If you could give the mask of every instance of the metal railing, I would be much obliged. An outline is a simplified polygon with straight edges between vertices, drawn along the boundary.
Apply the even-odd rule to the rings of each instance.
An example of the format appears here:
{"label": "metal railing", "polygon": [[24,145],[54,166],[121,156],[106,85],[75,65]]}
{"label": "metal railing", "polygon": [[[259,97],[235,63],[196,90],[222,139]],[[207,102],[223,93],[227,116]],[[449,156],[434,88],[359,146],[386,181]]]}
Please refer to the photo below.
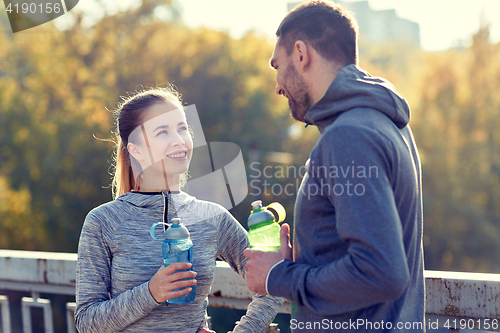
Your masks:
{"label": "metal railing", "polygon": [[[500,274],[488,274],[430,271],[426,271],[426,322],[422,323],[429,331],[438,327],[447,327],[450,332],[457,332],[461,329],[469,329],[500,332]],[[30,292],[32,297],[22,297],[22,305],[23,329],[25,333],[31,333],[31,321],[30,308],[35,307],[43,308],[45,333],[53,333],[52,307],[49,300],[40,298],[40,293],[67,295],[75,295],[76,254],[4,250],[0,250],[0,290],[8,290]],[[209,298],[210,307],[245,309],[251,300],[252,293],[247,287],[245,280],[235,273],[226,263],[217,262],[215,277]],[[3,333],[11,333],[10,320],[10,305],[7,297],[0,295],[0,302]],[[74,303],[68,303],[66,307],[67,329],[68,333],[76,332],[74,325]],[[280,313],[290,313],[290,303],[286,302],[280,309]]]}

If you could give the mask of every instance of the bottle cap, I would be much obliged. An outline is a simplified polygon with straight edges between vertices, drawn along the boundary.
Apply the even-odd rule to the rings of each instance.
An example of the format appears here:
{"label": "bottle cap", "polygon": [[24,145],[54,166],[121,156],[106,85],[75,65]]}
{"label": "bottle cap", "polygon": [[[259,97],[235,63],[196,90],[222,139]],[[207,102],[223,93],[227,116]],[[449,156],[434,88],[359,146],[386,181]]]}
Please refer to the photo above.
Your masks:
{"label": "bottle cap", "polygon": [[173,218],[171,221],[171,226],[164,232],[165,239],[182,239],[189,238],[190,235],[188,230],[184,225],[180,223],[181,218]]}
{"label": "bottle cap", "polygon": [[[252,211],[248,219],[248,227],[252,226],[265,221],[275,221],[282,222],[286,215],[285,211],[283,206],[277,202],[273,203],[266,207],[262,207],[262,203],[261,199],[256,201],[252,202]],[[275,212],[276,217],[270,212]],[[268,207],[271,210],[267,210]]]}
{"label": "bottle cap", "polygon": [[251,203],[251,205],[253,210],[261,210],[262,208],[262,202],[261,200],[257,200]]}

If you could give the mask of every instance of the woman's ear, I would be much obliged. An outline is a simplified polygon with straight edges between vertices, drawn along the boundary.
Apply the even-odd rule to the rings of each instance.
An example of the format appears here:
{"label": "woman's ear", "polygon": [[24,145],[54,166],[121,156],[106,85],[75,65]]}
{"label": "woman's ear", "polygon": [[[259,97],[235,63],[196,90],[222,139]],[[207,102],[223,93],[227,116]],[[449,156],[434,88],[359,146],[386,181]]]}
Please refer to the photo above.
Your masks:
{"label": "woman's ear", "polygon": [[128,143],[127,145],[127,149],[130,155],[138,161],[141,162],[145,159],[143,150],[138,146],[132,143]]}

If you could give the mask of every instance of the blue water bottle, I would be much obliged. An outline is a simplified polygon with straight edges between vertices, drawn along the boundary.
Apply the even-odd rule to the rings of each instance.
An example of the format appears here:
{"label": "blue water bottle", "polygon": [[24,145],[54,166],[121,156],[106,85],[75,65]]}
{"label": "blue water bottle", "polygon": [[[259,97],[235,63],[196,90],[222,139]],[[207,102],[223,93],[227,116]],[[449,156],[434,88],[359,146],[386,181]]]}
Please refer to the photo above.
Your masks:
{"label": "blue water bottle", "polygon": [[[166,225],[164,222],[159,222],[155,223],[151,226],[150,233],[154,239],[162,242],[162,253],[165,267],[173,263],[180,262],[186,262],[193,263],[193,246],[188,229],[184,225],[180,223],[180,218],[173,218],[171,221],[171,225],[164,231],[164,240],[157,239],[154,233],[156,226],[160,224]],[[192,291],[185,295],[169,299],[167,303],[180,304],[192,302],[195,298],[196,294],[196,285],[192,285]],[[185,288],[173,289],[173,291],[181,290],[188,287],[183,287]],[[193,270],[192,265],[191,268],[181,271]]]}

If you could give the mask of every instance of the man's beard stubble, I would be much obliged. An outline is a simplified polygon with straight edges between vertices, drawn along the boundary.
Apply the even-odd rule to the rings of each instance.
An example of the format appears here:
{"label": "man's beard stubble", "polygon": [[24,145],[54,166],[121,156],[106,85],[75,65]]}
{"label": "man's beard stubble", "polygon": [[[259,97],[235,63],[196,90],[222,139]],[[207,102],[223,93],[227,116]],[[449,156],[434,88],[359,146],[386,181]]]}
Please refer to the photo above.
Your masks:
{"label": "man's beard stubble", "polygon": [[305,122],[304,117],[307,112],[312,106],[312,100],[310,96],[308,91],[306,82],[299,76],[294,67],[293,64],[289,63],[285,77],[285,81],[287,85],[286,89],[289,106],[292,118],[298,121]]}

